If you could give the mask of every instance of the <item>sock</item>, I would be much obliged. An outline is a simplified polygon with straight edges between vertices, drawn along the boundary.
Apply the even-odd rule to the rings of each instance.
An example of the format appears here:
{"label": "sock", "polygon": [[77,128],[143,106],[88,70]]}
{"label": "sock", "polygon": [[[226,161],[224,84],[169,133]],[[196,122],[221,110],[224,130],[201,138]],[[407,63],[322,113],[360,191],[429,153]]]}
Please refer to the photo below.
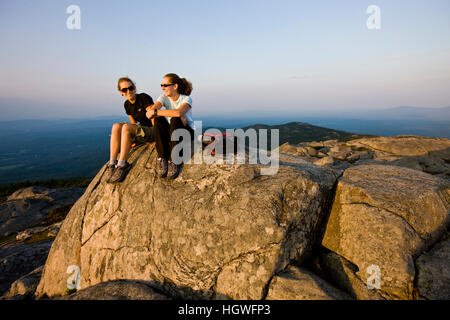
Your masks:
{"label": "sock", "polygon": [[117,165],[118,160],[116,159],[110,159],[110,160],[109,164],[111,165],[115,165],[113,166]]}
{"label": "sock", "polygon": [[117,164],[117,167],[124,167],[126,162],[126,160],[119,160]]}

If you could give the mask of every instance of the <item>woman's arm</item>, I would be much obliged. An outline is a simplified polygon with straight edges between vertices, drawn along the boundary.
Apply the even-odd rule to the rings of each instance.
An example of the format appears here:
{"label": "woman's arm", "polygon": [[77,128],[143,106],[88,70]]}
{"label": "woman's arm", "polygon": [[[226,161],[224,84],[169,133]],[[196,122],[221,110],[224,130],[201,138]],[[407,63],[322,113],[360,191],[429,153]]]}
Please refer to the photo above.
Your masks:
{"label": "woman's arm", "polygon": [[185,126],[187,125],[187,121],[184,115],[191,107],[188,103],[184,103],[177,109],[165,110],[161,110],[159,109],[163,106],[162,105],[158,100],[150,109],[148,109],[146,114],[147,118],[151,119],[153,126],[154,124],[154,110],[157,109],[159,110],[157,112],[158,116],[176,117],[180,117],[182,121]]}
{"label": "woman's arm", "polygon": [[147,112],[146,113],[146,117],[150,119],[151,119],[152,124],[154,127],[154,110],[157,109],[159,110],[162,106],[162,105],[159,101],[155,101],[157,102],[146,108]]}
{"label": "woman's arm", "polygon": [[[134,118],[132,117],[134,116],[129,115],[130,122],[133,124],[136,124],[136,122]],[[130,146],[133,148],[136,144],[134,143]]]}
{"label": "woman's arm", "polygon": [[146,113],[146,117],[150,119],[154,116],[154,110],[157,109],[159,110],[162,106],[162,104],[158,101],[157,100],[154,104],[146,108],[147,112]]}
{"label": "woman's arm", "polygon": [[187,103],[183,103],[181,106],[176,109],[162,110],[158,110],[157,114],[158,116],[175,117],[184,117],[185,113],[192,107]]}
{"label": "woman's arm", "polygon": [[134,118],[132,117],[134,116],[129,115],[130,122],[133,124],[136,124],[136,122]]}

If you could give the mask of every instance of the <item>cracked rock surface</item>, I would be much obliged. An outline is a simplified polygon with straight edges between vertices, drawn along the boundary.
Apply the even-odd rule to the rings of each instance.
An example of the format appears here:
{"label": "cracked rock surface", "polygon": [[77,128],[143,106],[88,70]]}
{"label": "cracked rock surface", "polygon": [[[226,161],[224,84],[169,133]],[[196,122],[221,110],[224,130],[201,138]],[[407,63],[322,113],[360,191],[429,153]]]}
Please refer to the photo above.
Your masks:
{"label": "cracked rock surface", "polygon": [[[259,165],[185,165],[175,181],[157,178],[155,170],[156,150],[144,146],[133,150],[130,160],[132,168],[123,184],[110,185],[105,182],[105,167],[101,169],[81,198],[75,203],[63,224],[52,246],[36,293],[36,297],[65,295],[67,291],[68,266],[80,267],[80,289],[102,288],[113,281],[142,281],[171,298],[200,299],[449,299],[449,244],[448,237],[450,197],[450,140],[409,136],[366,138],[341,142],[334,140],[280,146],[279,172],[270,176],[261,175]],[[105,297],[129,297],[125,294],[107,293]],[[379,287],[373,277],[379,269]],[[96,297],[94,289],[86,297]]]}
{"label": "cracked rock surface", "polygon": [[273,279],[270,285],[267,297],[268,300],[349,300],[353,299],[349,295],[335,287],[305,268],[290,266],[287,270]]}
{"label": "cracked rock surface", "polygon": [[[320,166],[328,166],[342,171],[354,165],[370,164],[391,165],[410,168],[446,178],[450,177],[450,140],[443,138],[432,138],[416,136],[397,136],[393,137],[377,137],[356,139],[344,142],[340,142],[336,140],[330,140],[322,142],[303,142],[295,146],[284,144],[279,148],[280,153],[287,153],[295,155]],[[318,151],[317,153],[311,152],[306,152],[312,148]]]}
{"label": "cracked rock surface", "polygon": [[337,175],[330,168],[322,168],[303,161],[280,165],[278,172],[271,176],[260,175],[260,165],[186,164],[177,180],[158,179],[155,170],[156,150],[145,146],[135,150],[128,161],[134,165],[122,184],[107,184],[103,175],[105,167],[96,176],[84,194],[74,205],[65,220],[52,246],[36,294],[51,296],[64,295],[67,290],[67,268],[72,265],[80,266],[81,289],[106,281],[118,279],[135,279],[151,281],[154,286],[173,297],[190,298],[264,299],[270,279],[293,262],[300,263],[310,255],[319,235],[318,231],[328,212]]}
{"label": "cracked rock surface", "polygon": [[450,191],[449,181],[415,170],[394,166],[370,165],[360,165],[346,170],[338,182],[335,198],[322,243],[323,246],[338,254],[358,267],[357,275],[365,284],[371,275],[371,266],[377,266],[381,272],[381,287],[378,293],[388,298],[397,299],[410,299],[417,298],[417,288],[413,285],[416,275],[415,258],[443,236],[448,226]]}
{"label": "cracked rock surface", "polygon": [[417,285],[419,289],[420,296],[425,299],[442,300],[450,300],[450,238],[448,232],[441,241],[434,245],[432,249],[420,256],[416,261],[418,274],[417,277]]}

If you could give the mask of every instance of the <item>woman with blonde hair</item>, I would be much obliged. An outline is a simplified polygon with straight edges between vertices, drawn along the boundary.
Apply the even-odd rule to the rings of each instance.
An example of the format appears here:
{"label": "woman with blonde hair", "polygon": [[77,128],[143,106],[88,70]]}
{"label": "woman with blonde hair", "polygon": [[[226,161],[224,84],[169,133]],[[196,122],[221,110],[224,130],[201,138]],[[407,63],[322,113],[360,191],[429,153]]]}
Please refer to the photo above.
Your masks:
{"label": "woman with blonde hair", "polygon": [[[182,164],[177,164],[172,161],[172,150],[179,142],[171,140],[172,134],[176,129],[184,129],[189,132],[191,141],[194,137],[194,132],[195,128],[192,116],[192,100],[190,96],[192,89],[192,84],[184,78],[180,78],[177,74],[169,73],[164,76],[161,85],[163,93],[157,100],[153,106],[147,112],[147,118],[154,120],[154,133],[158,155],[157,164],[157,171],[159,176],[174,179],[178,176]],[[180,157],[184,156],[180,153]]]}
{"label": "woman with blonde hair", "polygon": [[107,167],[107,182],[111,183],[115,183],[123,181],[131,166],[127,161],[128,156],[133,145],[140,144],[147,142],[153,142],[154,138],[152,121],[146,117],[146,113],[154,103],[152,97],[145,93],[136,94],[136,86],[132,80],[126,76],[118,80],[118,89],[122,96],[127,99],[124,103],[125,110],[130,120],[130,123],[123,122],[113,124],[111,132],[110,149],[110,161]]}

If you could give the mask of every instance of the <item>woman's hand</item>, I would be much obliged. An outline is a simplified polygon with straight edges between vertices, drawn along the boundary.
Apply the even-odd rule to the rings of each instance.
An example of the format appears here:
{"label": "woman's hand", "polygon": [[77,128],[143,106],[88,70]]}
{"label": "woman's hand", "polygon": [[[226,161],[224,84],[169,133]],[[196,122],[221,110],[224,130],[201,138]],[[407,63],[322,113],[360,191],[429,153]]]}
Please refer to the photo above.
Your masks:
{"label": "woman's hand", "polygon": [[146,117],[149,119],[152,119],[154,116],[154,111],[153,109],[149,109],[146,113]]}
{"label": "woman's hand", "polygon": [[182,116],[180,117],[182,122],[184,126],[187,126],[187,120],[185,116]]}
{"label": "woman's hand", "polygon": [[146,112],[146,117],[151,120],[153,124],[153,119],[155,118],[154,113],[156,108],[158,111],[161,107],[162,106],[160,102],[158,101],[156,101],[153,105],[149,106]]}

